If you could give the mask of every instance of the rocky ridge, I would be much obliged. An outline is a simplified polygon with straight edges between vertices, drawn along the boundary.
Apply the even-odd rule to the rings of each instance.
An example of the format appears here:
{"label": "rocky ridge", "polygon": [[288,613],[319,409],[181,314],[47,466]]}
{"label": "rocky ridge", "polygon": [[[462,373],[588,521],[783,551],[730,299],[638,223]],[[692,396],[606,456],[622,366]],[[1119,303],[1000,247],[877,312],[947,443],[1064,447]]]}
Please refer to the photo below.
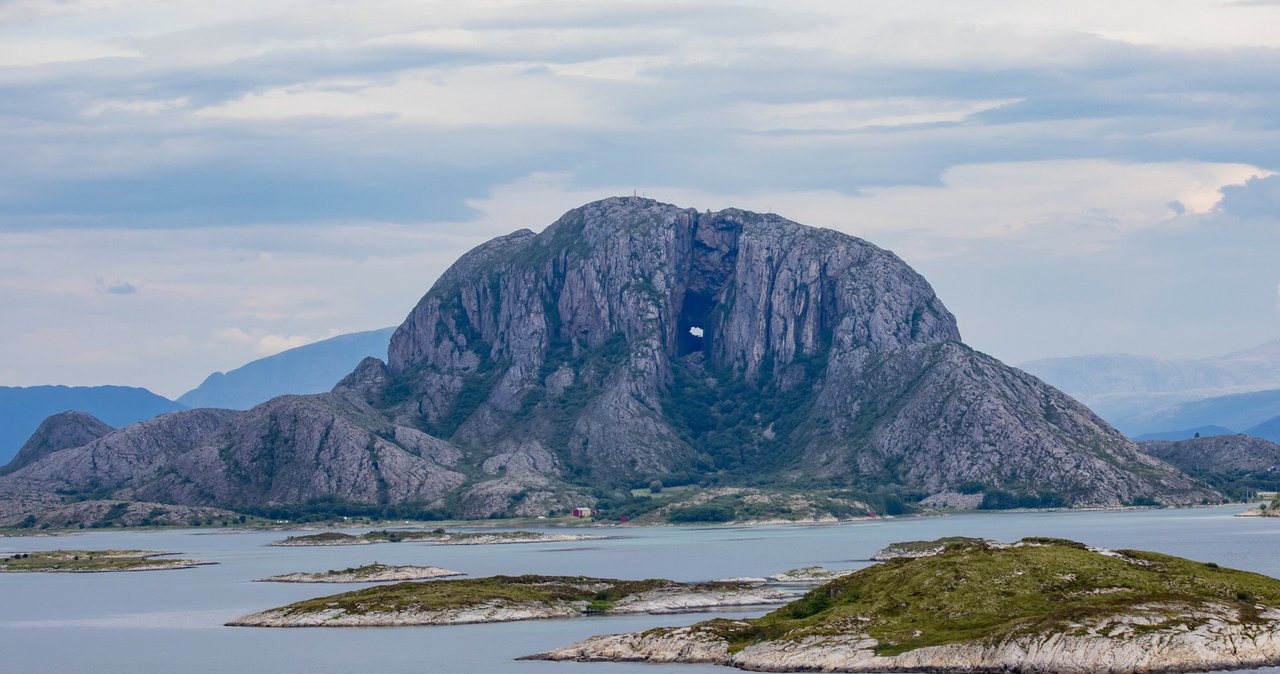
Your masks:
{"label": "rocky ridge", "polygon": [[11,461],[0,469],[0,474],[12,472],[58,451],[82,446],[109,434],[116,429],[87,413],[76,411],[68,411],[51,416],[44,420]]}

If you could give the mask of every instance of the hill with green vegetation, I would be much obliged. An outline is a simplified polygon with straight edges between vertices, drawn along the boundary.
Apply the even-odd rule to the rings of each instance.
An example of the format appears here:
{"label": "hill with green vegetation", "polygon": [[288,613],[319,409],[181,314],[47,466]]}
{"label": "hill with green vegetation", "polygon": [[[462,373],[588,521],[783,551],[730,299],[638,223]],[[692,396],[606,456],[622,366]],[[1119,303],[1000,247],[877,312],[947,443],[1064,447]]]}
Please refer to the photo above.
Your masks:
{"label": "hill with green vegetation", "polygon": [[1280,579],[1151,552],[1098,550],[1066,540],[1029,538],[1008,546],[972,539],[938,541],[935,554],[912,558],[900,556],[822,585],[795,602],[755,620],[714,620],[682,628],[657,629],[637,634],[598,637],[536,657],[561,660],[634,660],[664,662],[710,662],[759,671],[947,671],[1122,672],[1204,671],[1280,664]]}

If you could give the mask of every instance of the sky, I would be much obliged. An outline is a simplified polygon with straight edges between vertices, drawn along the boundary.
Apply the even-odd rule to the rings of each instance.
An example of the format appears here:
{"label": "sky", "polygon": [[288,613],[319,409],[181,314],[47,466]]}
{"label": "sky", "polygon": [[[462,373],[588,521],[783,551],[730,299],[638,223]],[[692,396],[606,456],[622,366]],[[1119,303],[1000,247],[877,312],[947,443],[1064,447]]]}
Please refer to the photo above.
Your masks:
{"label": "sky", "polygon": [[1280,0],[1042,0],[664,1],[368,0],[364,2],[198,0],[0,0],[0,386],[133,384],[176,397],[215,371],[337,334],[397,325],[453,259],[488,238],[526,227],[539,231],[569,208],[606,196],[637,193],[695,209],[748,208],[854,234],[894,251],[929,279],[970,344],[1013,364],[1046,357],[1120,351],[1169,358],[1217,356],[1280,336]]}

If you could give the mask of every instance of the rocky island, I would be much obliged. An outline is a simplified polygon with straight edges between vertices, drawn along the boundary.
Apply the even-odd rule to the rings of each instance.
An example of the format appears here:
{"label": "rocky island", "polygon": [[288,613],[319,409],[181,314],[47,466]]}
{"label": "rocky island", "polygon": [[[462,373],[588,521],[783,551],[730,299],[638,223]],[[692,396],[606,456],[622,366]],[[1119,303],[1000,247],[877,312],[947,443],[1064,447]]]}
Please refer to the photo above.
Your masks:
{"label": "rocky island", "polygon": [[16,553],[0,557],[0,573],[33,572],[91,573],[96,572],[161,570],[189,568],[214,563],[191,560],[162,558],[176,553],[136,550],[56,550],[39,552]]}
{"label": "rocky island", "polygon": [[429,583],[400,583],[307,600],[243,617],[227,624],[234,626],[277,627],[442,625],[499,622],[605,614],[662,613],[707,610],[729,607],[780,604],[796,595],[751,583],[722,582],[682,583],[662,579],[622,580],[579,577],[523,575],[440,581]]}
{"label": "rocky island", "polygon": [[338,532],[328,532],[299,536],[291,536],[271,544],[278,547],[332,546],[363,545],[379,543],[394,543],[410,541],[429,541],[441,545],[465,545],[510,544],[548,542],[569,542],[602,539],[602,536],[583,534],[549,534],[537,532],[517,531],[472,532],[448,532],[442,529],[429,530],[416,530],[399,531],[395,530],[376,530],[357,535]]}
{"label": "rocky island", "polygon": [[[994,508],[1218,503],[1224,498],[1216,490],[1146,452],[1068,395],[963,343],[956,319],[923,277],[896,255],[862,239],[765,214],[732,209],[708,212],[632,197],[599,200],[574,209],[538,233],[521,229],[468,251],[442,274],[395,330],[385,359],[367,358],[326,394],[281,396],[244,411],[199,409],[171,413],[114,431],[75,417],[56,420],[0,481],[0,525],[32,529],[151,520],[168,524],[182,508],[213,509],[181,515],[206,523],[246,515],[278,520],[359,515],[388,519],[556,517],[587,507],[601,519],[683,522],[825,521],[908,512],[914,503]],[[690,489],[676,498],[639,496],[632,491],[655,482]],[[122,518],[101,517],[122,502]]]}
{"label": "rocky island", "polygon": [[347,569],[313,573],[301,572],[277,575],[262,579],[258,582],[312,583],[356,583],[427,580],[467,575],[459,572],[433,566],[395,566],[376,563]]}
{"label": "rocky island", "polygon": [[790,604],[754,620],[712,620],[687,627],[650,630],[642,633],[600,636],[530,658],[551,660],[710,663],[757,671],[837,671],[1028,672],[1051,673],[1204,671],[1271,666],[1280,661],[1280,580],[1153,552],[1100,550],[1066,540],[1028,538],[1008,546],[974,539],[946,541],[933,555],[894,558],[823,585]]}

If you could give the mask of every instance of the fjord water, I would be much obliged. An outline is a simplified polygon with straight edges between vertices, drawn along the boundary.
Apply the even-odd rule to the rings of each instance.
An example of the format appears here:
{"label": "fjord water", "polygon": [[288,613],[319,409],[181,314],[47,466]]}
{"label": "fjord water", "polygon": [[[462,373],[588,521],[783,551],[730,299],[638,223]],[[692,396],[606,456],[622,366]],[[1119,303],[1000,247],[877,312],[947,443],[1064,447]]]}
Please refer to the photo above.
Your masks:
{"label": "fjord water", "polygon": [[0,574],[0,672],[98,673],[339,672],[462,672],[619,674],[733,671],[710,666],[591,663],[517,662],[515,658],[595,635],[705,620],[706,614],[609,617],[441,627],[268,629],[223,627],[225,621],[260,609],[364,586],[258,583],[253,580],[280,573],[337,569],[373,562],[436,565],[475,575],[535,573],[694,580],[763,575],[816,564],[832,568],[861,568],[875,551],[892,542],[960,535],[1011,541],[1027,536],[1064,537],[1103,547],[1153,550],[1280,577],[1280,520],[1231,517],[1243,507],[1229,507],[1140,511],[972,514],[821,525],[725,527],[600,528],[584,530],[612,537],[601,541],[477,546],[439,546],[423,543],[303,548],[268,547],[289,533],[192,530],[143,532],[96,532],[64,537],[0,538],[0,554],[62,548],[164,550],[219,564],[174,571],[86,574]]}

